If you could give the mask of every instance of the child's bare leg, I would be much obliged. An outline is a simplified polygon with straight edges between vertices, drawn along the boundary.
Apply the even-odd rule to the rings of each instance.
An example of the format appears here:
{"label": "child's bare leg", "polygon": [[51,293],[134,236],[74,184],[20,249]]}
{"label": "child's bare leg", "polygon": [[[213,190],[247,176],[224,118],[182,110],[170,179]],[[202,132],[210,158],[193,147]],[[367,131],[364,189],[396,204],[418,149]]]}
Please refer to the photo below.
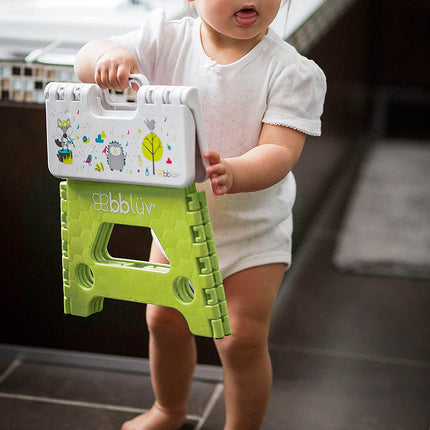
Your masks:
{"label": "child's bare leg", "polygon": [[285,264],[274,264],[251,268],[235,274],[225,280],[224,284],[227,297],[228,308],[232,329],[232,335],[215,342],[224,368],[224,383],[226,410],[226,419],[225,430],[255,430],[259,428],[265,412],[271,389],[272,381],[272,368],[268,348],[268,334],[271,315],[275,298],[285,270]]}
{"label": "child's bare leg", "polygon": [[[185,319],[179,312],[173,309],[159,306],[147,305],[147,322],[150,335],[149,353],[150,359],[151,379],[156,401],[149,412],[123,424],[122,430],[178,430],[184,422],[188,405],[188,400],[194,368],[196,363],[196,348],[194,336],[190,332]],[[153,247],[151,251],[151,261],[164,262],[165,258]]]}

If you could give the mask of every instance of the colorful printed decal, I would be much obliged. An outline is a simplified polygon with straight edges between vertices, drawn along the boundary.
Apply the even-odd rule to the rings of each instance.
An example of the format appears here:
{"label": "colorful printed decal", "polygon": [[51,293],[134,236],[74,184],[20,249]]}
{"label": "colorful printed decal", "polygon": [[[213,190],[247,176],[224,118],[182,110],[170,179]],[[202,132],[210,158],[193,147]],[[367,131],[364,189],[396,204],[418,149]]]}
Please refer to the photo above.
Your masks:
{"label": "colorful printed decal", "polygon": [[73,141],[70,136],[72,129],[70,119],[63,121],[59,119],[57,121],[57,132],[59,136],[55,137],[55,142],[57,146],[61,148],[57,154],[59,161],[65,164],[73,164],[73,154],[70,148],[70,145],[74,145]]}
{"label": "colorful printed decal", "polygon": [[161,160],[163,153],[163,148],[162,143],[159,137],[153,132],[155,128],[156,121],[153,118],[152,120],[146,119],[145,123],[150,132],[150,133],[146,135],[142,143],[142,150],[144,157],[152,162],[153,175],[155,175],[155,162]]}
{"label": "colorful printed decal", "polygon": [[144,130],[136,125],[131,127],[128,123],[123,126],[108,128],[106,123],[102,128],[99,121],[94,121],[78,109],[72,113],[66,110],[51,113],[57,126],[51,137],[58,148],[55,154],[58,162],[67,165],[73,164],[73,171],[85,177],[104,176],[108,173],[116,176],[106,176],[111,179],[119,175],[132,175],[136,177],[142,175],[142,179],[154,176],[171,180],[177,178],[181,175],[176,164],[180,158],[178,154],[181,140],[179,136],[183,134],[181,122],[169,117],[164,114],[148,118],[143,121],[149,133],[145,135]]}

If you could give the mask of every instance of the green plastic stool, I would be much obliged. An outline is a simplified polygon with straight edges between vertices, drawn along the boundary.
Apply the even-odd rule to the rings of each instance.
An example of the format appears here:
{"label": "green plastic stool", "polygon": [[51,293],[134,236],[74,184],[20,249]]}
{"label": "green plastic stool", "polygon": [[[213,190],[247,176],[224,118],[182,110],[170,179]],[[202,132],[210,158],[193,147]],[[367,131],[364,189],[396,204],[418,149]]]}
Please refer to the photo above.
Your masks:
{"label": "green plastic stool", "polygon": [[[102,310],[104,298],[148,303],[177,309],[185,317],[192,333],[203,336],[221,338],[231,333],[223,284],[219,268],[205,194],[196,190],[195,183],[206,180],[206,161],[201,155],[207,148],[197,90],[191,87],[149,85],[143,75],[133,75],[130,80],[140,85],[135,103],[113,103],[108,92],[93,84],[51,82],[45,89],[47,133],[48,167],[53,176],[67,179],[60,185],[63,266],[64,308],[66,313],[81,316],[87,316]],[[107,250],[114,225],[125,225],[150,228],[159,240],[169,260],[170,265],[165,265],[112,257]]]}
{"label": "green plastic stool", "polygon": [[[191,332],[197,335],[218,338],[231,334],[224,291],[204,192],[197,192],[194,184],[186,189],[179,189],[68,180],[60,184],[64,294],[64,312],[80,316],[86,316],[102,310],[104,298],[132,301],[171,307],[181,312],[187,321]],[[170,266],[126,259],[121,259],[110,257],[107,246],[115,224],[149,227],[154,231],[169,259]]]}

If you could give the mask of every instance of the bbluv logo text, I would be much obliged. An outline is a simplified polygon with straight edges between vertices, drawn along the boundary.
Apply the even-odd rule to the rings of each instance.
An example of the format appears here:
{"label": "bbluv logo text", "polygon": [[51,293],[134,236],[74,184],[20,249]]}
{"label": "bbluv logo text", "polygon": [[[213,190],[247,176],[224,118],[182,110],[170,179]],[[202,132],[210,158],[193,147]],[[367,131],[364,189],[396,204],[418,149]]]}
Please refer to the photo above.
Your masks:
{"label": "bbluv logo text", "polygon": [[111,192],[107,193],[92,193],[92,199],[94,203],[94,209],[97,211],[101,211],[115,213],[126,214],[130,213],[140,215],[150,215],[152,210],[155,208],[155,203],[151,203],[143,200],[143,197],[136,197],[131,194],[124,196],[120,193],[114,195]]}

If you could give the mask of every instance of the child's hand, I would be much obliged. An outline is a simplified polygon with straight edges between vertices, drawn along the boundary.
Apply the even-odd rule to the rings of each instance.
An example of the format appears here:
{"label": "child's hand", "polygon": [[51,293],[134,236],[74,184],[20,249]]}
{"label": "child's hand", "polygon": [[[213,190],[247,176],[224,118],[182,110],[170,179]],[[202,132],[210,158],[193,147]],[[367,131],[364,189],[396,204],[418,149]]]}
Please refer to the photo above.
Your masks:
{"label": "child's hand", "polygon": [[210,178],[212,189],[214,195],[219,196],[225,194],[229,192],[233,184],[233,173],[232,169],[230,165],[226,160],[222,159],[218,153],[214,151],[208,151],[203,154],[204,158],[208,160],[211,165],[207,167],[206,171]]}
{"label": "child's hand", "polygon": [[108,88],[118,91],[122,91],[129,86],[129,76],[133,73],[138,73],[138,65],[136,60],[132,54],[126,49],[113,44],[97,59],[95,66],[94,80],[100,87],[105,89]]}

